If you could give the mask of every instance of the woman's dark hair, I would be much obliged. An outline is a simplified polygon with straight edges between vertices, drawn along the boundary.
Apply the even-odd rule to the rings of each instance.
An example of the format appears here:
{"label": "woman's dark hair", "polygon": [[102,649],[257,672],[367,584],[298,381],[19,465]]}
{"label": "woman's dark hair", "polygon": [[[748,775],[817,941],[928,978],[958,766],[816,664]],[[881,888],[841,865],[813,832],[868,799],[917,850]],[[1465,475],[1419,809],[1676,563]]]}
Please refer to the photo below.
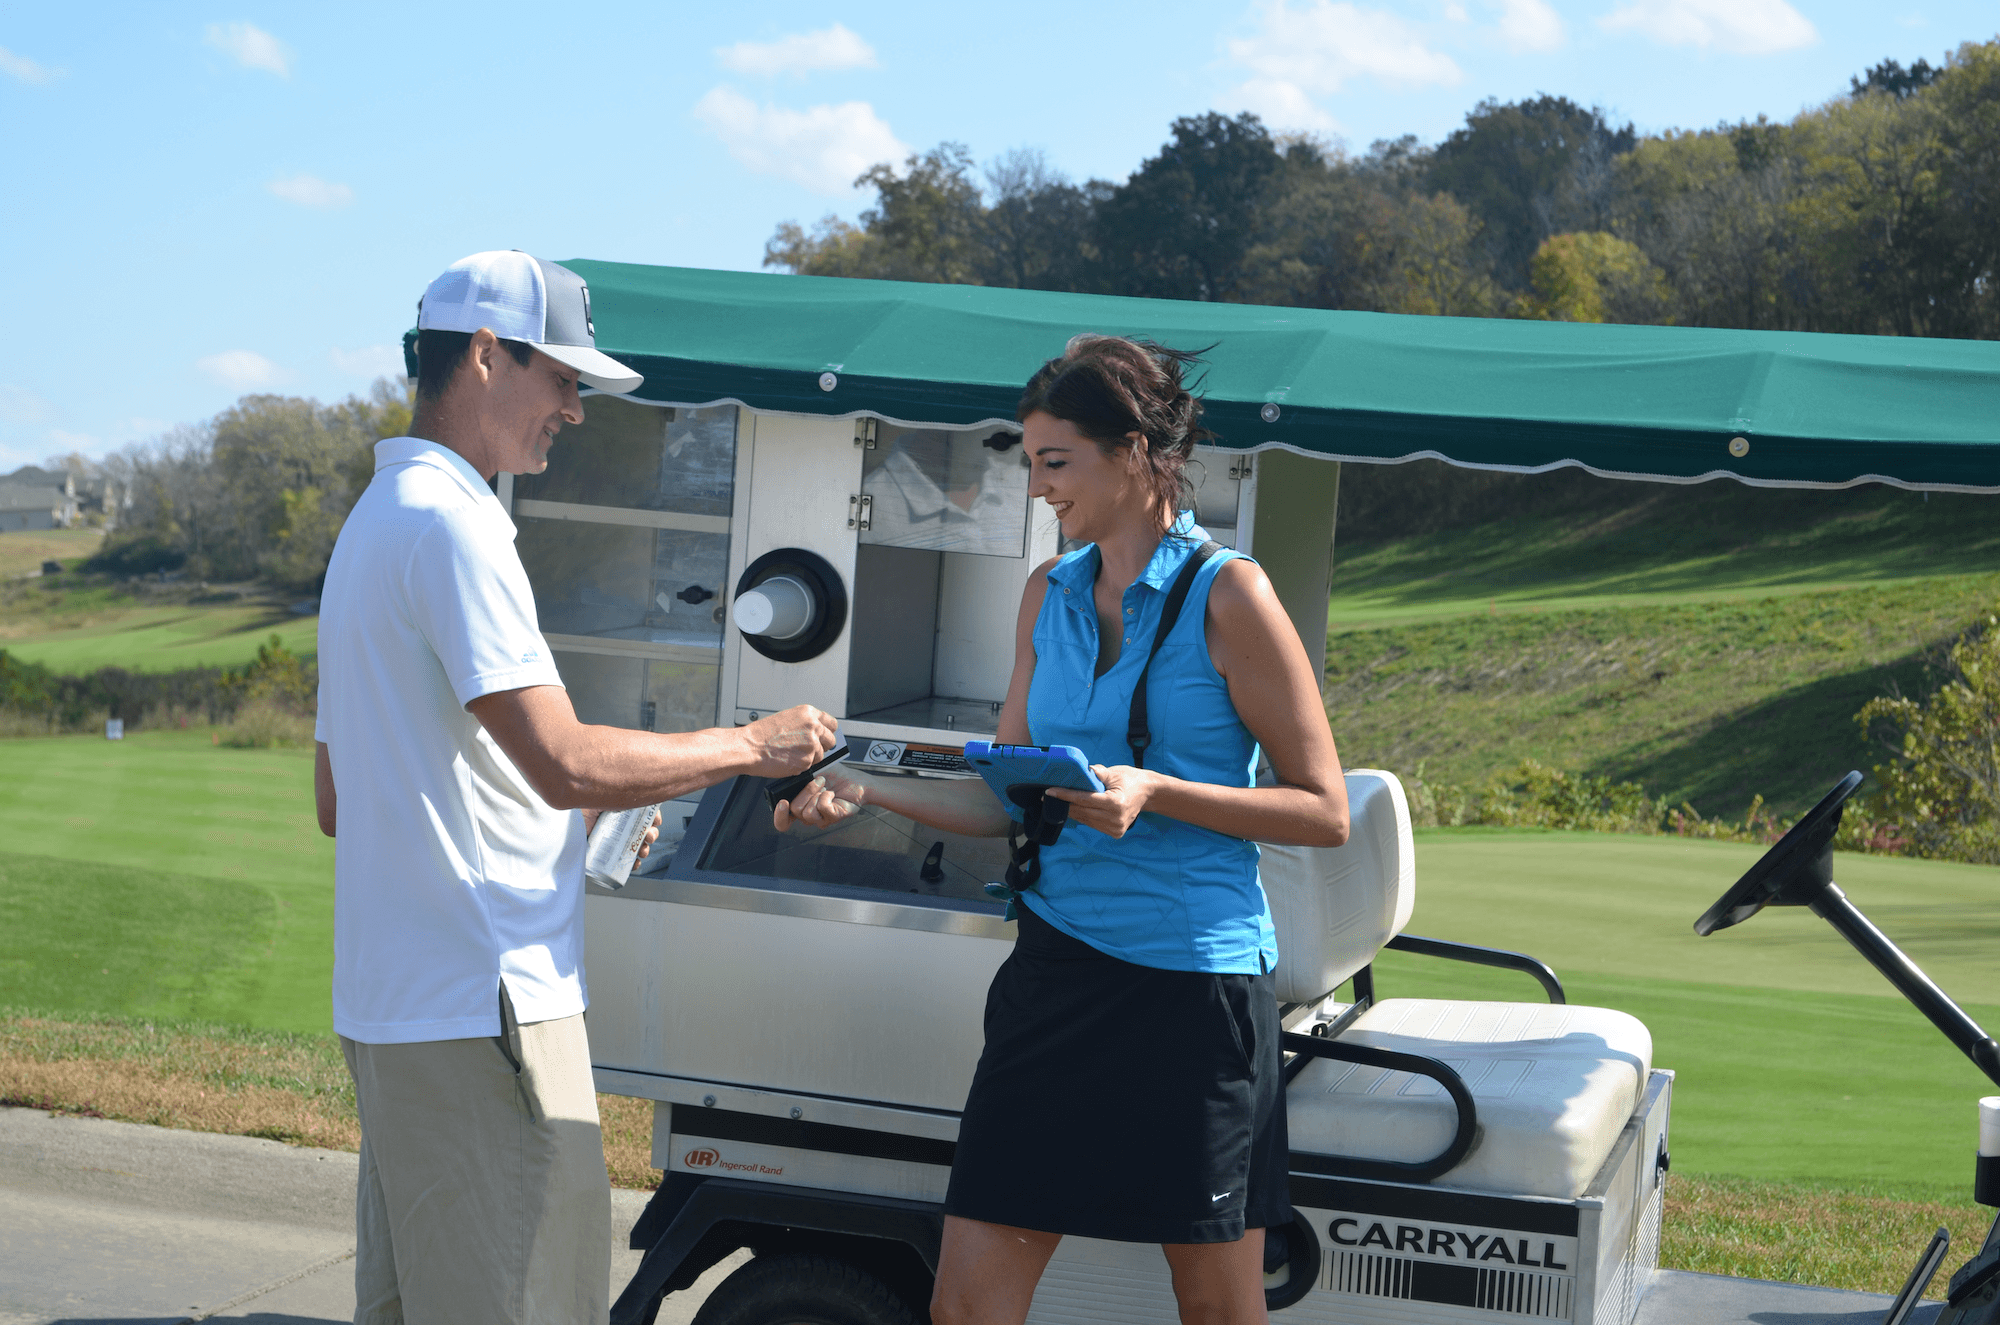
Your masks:
{"label": "woman's dark hair", "polygon": [[[1204,406],[1184,381],[1185,370],[1208,351],[1182,351],[1145,340],[1085,333],[1072,338],[1061,357],[1050,360],[1029,380],[1017,407],[1017,421],[1040,411],[1070,423],[1109,457],[1120,447],[1132,447],[1131,461],[1159,501],[1168,524],[1193,499],[1185,468],[1196,444],[1214,435],[1199,425]],[[1136,432],[1147,440],[1144,450],[1132,446],[1129,435]]]}
{"label": "woman's dark hair", "polygon": [[[421,401],[434,401],[442,395],[467,353],[474,333],[427,329],[418,332],[417,351],[419,371],[417,395]],[[532,360],[534,346],[525,342],[502,339],[500,343],[520,367],[527,367]]]}

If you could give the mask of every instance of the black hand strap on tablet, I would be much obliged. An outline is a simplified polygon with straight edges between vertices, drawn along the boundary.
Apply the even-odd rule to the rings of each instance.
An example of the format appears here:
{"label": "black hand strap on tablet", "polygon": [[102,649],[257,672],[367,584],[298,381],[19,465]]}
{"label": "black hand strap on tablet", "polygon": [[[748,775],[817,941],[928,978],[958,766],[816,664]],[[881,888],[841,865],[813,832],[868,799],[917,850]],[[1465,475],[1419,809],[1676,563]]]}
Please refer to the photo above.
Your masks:
{"label": "black hand strap on tablet", "polygon": [[1128,723],[1128,743],[1131,747],[1134,767],[1144,767],[1144,754],[1150,743],[1147,707],[1147,685],[1151,663],[1176,623],[1193,582],[1203,565],[1222,548],[1220,544],[1210,539],[1191,553],[1169,590],[1147,659],[1135,684]]}

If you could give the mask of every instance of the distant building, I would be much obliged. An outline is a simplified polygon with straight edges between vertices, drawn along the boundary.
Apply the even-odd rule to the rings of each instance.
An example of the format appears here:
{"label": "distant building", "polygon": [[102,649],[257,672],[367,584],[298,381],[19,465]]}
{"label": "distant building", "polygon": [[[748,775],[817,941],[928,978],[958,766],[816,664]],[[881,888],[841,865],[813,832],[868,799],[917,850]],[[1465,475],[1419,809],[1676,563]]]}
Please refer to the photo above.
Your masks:
{"label": "distant building", "polygon": [[69,527],[77,517],[77,503],[71,482],[61,486],[9,483],[0,483],[0,532],[44,530]]}

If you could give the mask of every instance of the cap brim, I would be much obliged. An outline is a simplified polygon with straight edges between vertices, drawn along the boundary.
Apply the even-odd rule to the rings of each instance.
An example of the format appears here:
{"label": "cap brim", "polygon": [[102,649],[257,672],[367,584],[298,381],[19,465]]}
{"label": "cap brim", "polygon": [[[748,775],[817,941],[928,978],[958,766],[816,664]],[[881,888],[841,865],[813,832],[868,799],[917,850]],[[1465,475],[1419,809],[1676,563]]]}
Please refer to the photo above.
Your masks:
{"label": "cap brim", "polygon": [[628,393],[641,385],[644,379],[625,365],[591,347],[574,345],[540,344],[535,348],[576,370],[581,380],[599,390],[619,394]]}

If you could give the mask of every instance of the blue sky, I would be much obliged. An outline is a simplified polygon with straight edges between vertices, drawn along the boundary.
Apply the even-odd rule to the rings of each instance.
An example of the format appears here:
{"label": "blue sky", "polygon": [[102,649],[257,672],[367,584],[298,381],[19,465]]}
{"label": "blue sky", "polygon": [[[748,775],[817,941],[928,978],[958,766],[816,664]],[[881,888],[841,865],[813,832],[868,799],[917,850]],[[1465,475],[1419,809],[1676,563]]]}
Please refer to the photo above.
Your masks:
{"label": "blue sky", "polygon": [[1997,35],[2000,10],[1991,0],[1182,0],[1085,5],[1018,0],[1008,6],[731,4],[236,5],[13,5],[0,15],[0,227],[8,259],[0,278],[0,472],[75,448],[93,456],[212,414],[253,389],[339,399],[400,364],[393,350],[429,277],[468,251],[518,247],[543,255],[755,270],[776,222],[857,212],[868,200],[847,185],[869,163],[957,139],[984,162],[1013,147],[1037,147],[1069,175],[1122,179],[1163,141],[1172,118],[1213,108],[1258,110],[1272,124],[1366,144],[1405,132],[1436,142],[1481,98],[1563,94],[1654,131],[1766,114],[1783,119],[1845,90],[1849,76],[1888,56],[1906,62]]}

